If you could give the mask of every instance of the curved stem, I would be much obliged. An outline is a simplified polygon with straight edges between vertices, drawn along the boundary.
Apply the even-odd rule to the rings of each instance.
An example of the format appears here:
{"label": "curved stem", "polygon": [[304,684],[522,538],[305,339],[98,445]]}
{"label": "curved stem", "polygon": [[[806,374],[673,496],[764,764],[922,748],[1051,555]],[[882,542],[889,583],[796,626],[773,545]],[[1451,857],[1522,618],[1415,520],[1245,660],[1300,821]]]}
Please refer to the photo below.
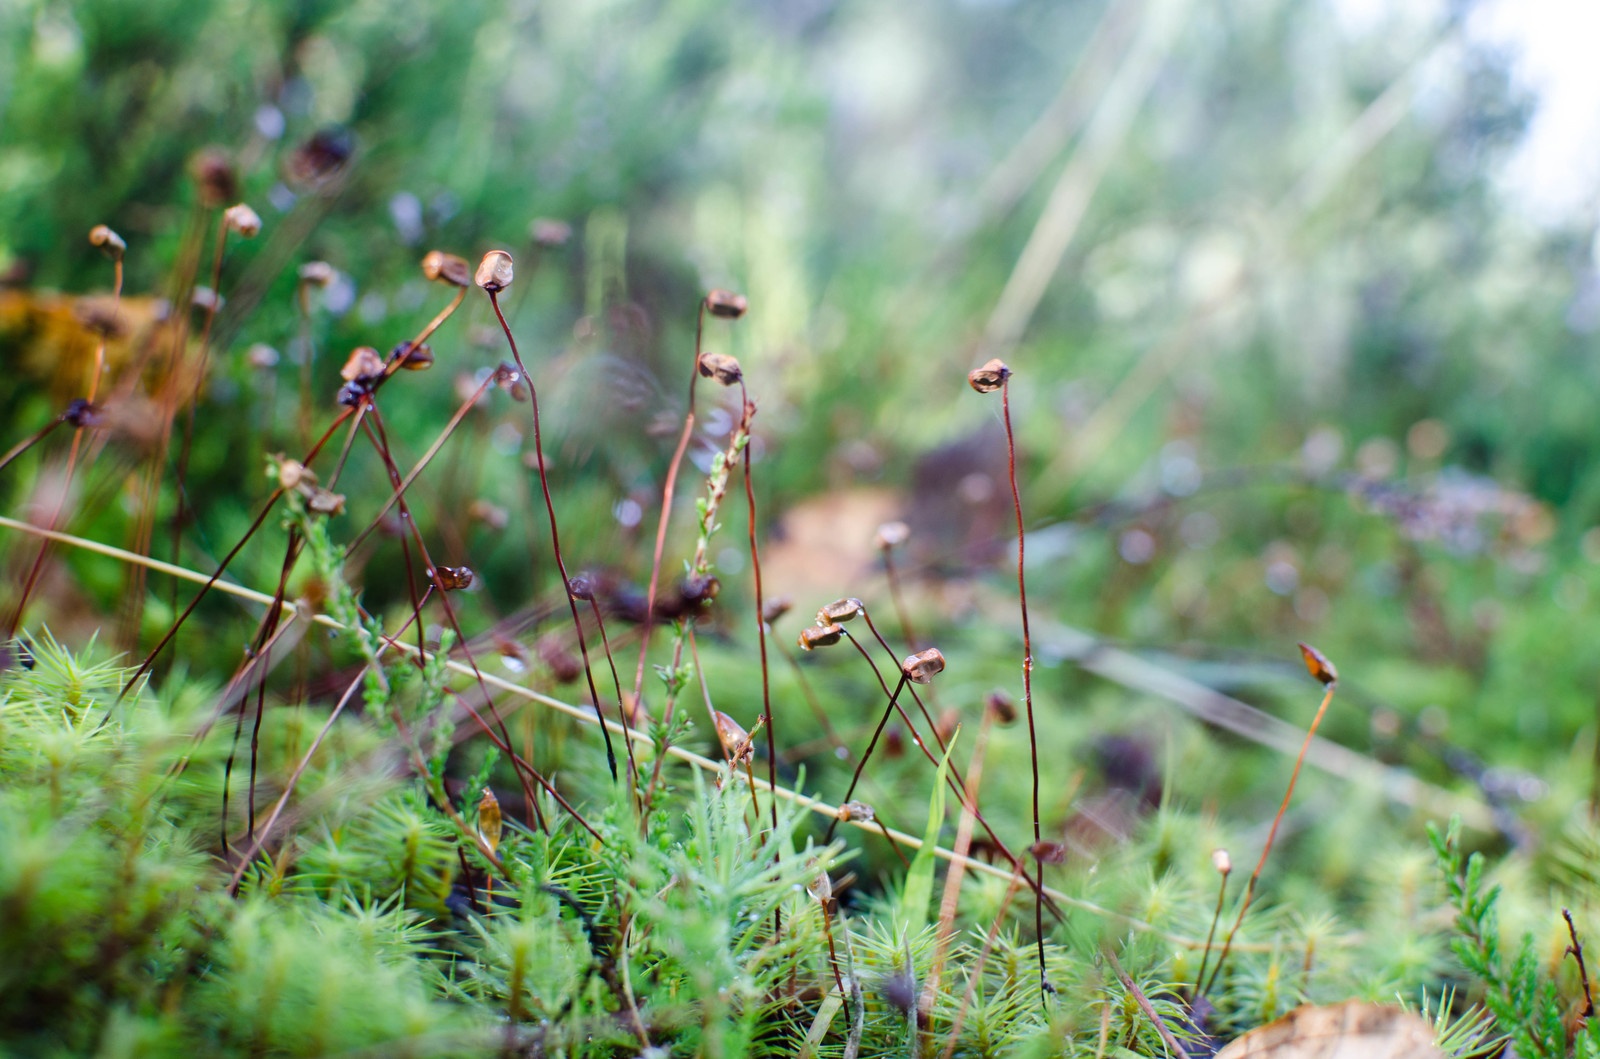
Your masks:
{"label": "curved stem", "polygon": [[1202,993],[1207,992],[1220,976],[1229,955],[1234,938],[1241,925],[1251,903],[1258,881],[1271,849],[1279,826],[1288,806],[1302,765],[1323,716],[1334,694],[1337,684],[1330,683],[1309,728],[1300,752],[1297,758],[1286,793],[1272,824],[1260,858],[1248,882],[1244,898],[1236,918],[1225,939],[1224,945],[1213,972]]}
{"label": "curved stem", "polygon": [[[496,292],[488,291],[489,298],[507,339],[517,366],[528,387],[531,401],[535,451],[540,481],[550,527],[553,550],[562,584],[562,590],[568,602],[582,657],[585,678],[597,716],[601,715],[602,704],[595,685],[584,631],[560,546],[559,533],[542,450],[541,426],[537,388],[521,359],[510,328],[501,310]],[[601,725],[609,770],[613,783],[619,779],[616,758],[608,727]],[[618,706],[619,717],[623,714],[620,700]]]}
{"label": "curved stem", "polygon": [[[943,737],[913,684],[909,689],[926,723],[933,734],[941,753],[947,749]],[[867,608],[862,606],[862,616],[874,637],[898,666],[900,660],[873,623]]]}
{"label": "curved stem", "polygon": [[[761,663],[763,715],[767,731],[769,784],[776,788],[776,756],[774,727],[771,709],[770,682],[762,575],[756,537],[756,507],[751,474],[751,445],[747,443],[743,448],[745,490],[747,499],[748,540],[753,570],[755,614]],[[747,423],[755,410],[741,381],[741,392],[743,399],[744,417]],[[772,825],[775,831],[778,825],[775,798],[769,798]]]}
{"label": "curved stem", "polygon": [[[854,771],[851,782],[839,804],[842,808],[848,803],[867,763],[890,717],[896,708],[898,695],[907,683],[907,677],[902,673],[899,683],[890,698],[883,715],[867,747]],[[830,823],[822,843],[826,845],[831,841],[839,819],[835,817]]]}
{"label": "curved stem", "polygon": [[635,677],[634,695],[636,703],[642,695],[649,640],[653,625],[661,563],[678,470],[692,434],[695,417],[695,396],[703,334],[705,302],[702,298],[698,311],[696,328],[695,357],[691,367],[687,409],[679,439],[667,471],[647,593],[645,617],[641,632],[640,648]]}
{"label": "curved stem", "polygon": [[[1015,440],[1009,408],[1009,372],[1002,382],[1002,409],[1007,441],[1008,471],[1018,532],[1017,574],[1024,645],[1023,671],[1025,708],[1028,725],[1032,787],[1032,818],[1035,846],[1042,842],[1040,811],[1038,748],[1031,687],[1033,663],[1025,578],[1025,530],[1017,480]],[[1041,992],[1048,992],[1045,965],[1043,920],[1043,902],[1038,902],[1035,909],[1036,942]],[[1037,892],[1043,893],[1043,860],[1037,859]]]}

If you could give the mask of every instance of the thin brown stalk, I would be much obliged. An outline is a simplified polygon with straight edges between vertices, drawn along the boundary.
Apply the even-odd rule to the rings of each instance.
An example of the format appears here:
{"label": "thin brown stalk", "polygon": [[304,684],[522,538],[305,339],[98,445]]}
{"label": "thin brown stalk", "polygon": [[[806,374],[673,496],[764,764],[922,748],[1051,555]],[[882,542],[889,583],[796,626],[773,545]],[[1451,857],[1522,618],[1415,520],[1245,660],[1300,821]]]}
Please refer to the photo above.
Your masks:
{"label": "thin brown stalk", "polygon": [[[331,474],[326,489],[333,490],[342,474],[367,411],[368,406],[366,402],[362,402],[356,409],[354,417],[337,461]],[[353,544],[347,547],[347,552],[354,547]]]}
{"label": "thin brown stalk", "polygon": [[[242,856],[235,876],[230,882],[230,890],[237,884],[246,865],[258,854],[270,835],[303,773],[357,689],[362,685],[370,665],[364,665],[347,687],[310,746],[302,756],[288,779],[280,796],[269,813],[258,835],[252,827],[249,836],[250,845]],[[414,614],[395,635],[395,639],[404,635],[406,629],[415,619]],[[387,646],[385,642],[377,647],[376,654],[380,655]]]}
{"label": "thin brown stalk", "polygon": [[[264,715],[266,682],[270,667],[270,640],[268,636],[281,621],[289,576],[300,554],[300,534],[291,530],[282,567],[274,603],[262,625],[254,651],[266,657],[257,679],[257,708],[252,731],[248,793],[248,836],[254,837],[255,799],[260,731]],[[228,849],[227,828],[230,779],[246,708],[241,700],[233,741],[224,772],[221,820],[223,831],[223,849],[225,855]]]}
{"label": "thin brown stalk", "polygon": [[[46,538],[41,541],[25,582],[12,617],[7,627],[7,638],[15,637],[23,618],[26,606],[40,574],[51,542]],[[61,491],[47,528],[53,530],[57,527],[64,506],[70,495],[85,427],[80,425],[75,428],[69,452]],[[107,330],[102,327],[97,344],[93,372],[89,382],[86,401],[92,409],[105,359]],[[123,260],[119,257],[114,260],[114,279],[112,299],[112,323],[114,324],[120,305],[123,277]]]}
{"label": "thin brown stalk", "polygon": [[[414,349],[421,346],[461,305],[467,293],[468,287],[459,287],[454,298],[429,321],[410,342],[410,348]],[[398,356],[386,367],[385,378],[397,371],[404,358]]]}
{"label": "thin brown stalk", "polygon": [[[493,711],[493,700],[484,677],[475,660],[470,644],[461,627],[448,593],[440,591],[439,597],[448,622],[458,638],[460,648],[467,658],[467,665],[491,709],[491,715],[500,727],[499,735],[461,698],[468,713],[496,746],[510,758],[533,813],[538,814],[537,803],[528,782],[529,777],[551,795],[570,816],[598,839],[599,834],[541,773],[515,751],[504,719]],[[372,423],[376,428],[375,434],[369,426],[368,434],[374,443],[393,484],[397,486],[400,482],[398,469],[392,458],[380,414],[374,400],[368,395]],[[436,567],[429,554],[418,527],[401,498],[402,521],[408,526],[432,580],[436,583]],[[419,643],[416,659],[426,658],[426,649]]]}
{"label": "thin brown stalk", "polygon": [[[191,231],[180,257],[181,265],[176,297],[172,301],[176,318],[164,382],[160,436],[144,480],[134,538],[134,550],[144,554],[150,551],[162,480],[170,446],[173,422],[176,415],[181,369],[186,353],[195,283],[198,273],[208,210],[197,206]],[[137,645],[142,621],[145,589],[144,570],[133,570],[132,584],[126,594],[124,638],[130,645]],[[136,372],[129,381],[136,381]]]}
{"label": "thin brown stalk", "polygon": [[[947,749],[943,737],[914,685],[907,685],[927,726],[932,733],[941,753]],[[863,605],[862,616],[875,639],[898,666],[900,659],[881,634],[872,621],[869,610]],[[932,688],[930,684],[929,689],[931,698]]]}
{"label": "thin brown stalk", "polygon": [[[884,694],[890,695],[892,707],[906,724],[913,741],[936,769],[939,762],[920,735],[913,720],[897,700],[898,694],[890,694],[890,690],[875,662],[858,641],[846,632],[847,636],[872,669]],[[946,773],[946,782],[964,808],[970,808],[975,817],[984,828],[998,851],[1011,862],[1015,863],[1016,859],[985,819],[975,800],[970,797],[960,776],[951,771]],[[902,680],[903,687],[910,688],[911,684]]]}
{"label": "thin brown stalk", "polygon": [[1286,793],[1272,824],[1260,858],[1248,881],[1246,891],[1238,913],[1227,935],[1216,965],[1202,993],[1207,993],[1220,976],[1226,964],[1234,938],[1241,925],[1251,903],[1259,878],[1271,849],[1279,826],[1289,804],[1302,765],[1316,731],[1337,687],[1336,682],[1327,684],[1325,694],[1309,728],[1303,745],[1296,761]]}
{"label": "thin brown stalk", "polygon": [[[758,634],[762,682],[763,717],[767,731],[769,784],[776,788],[776,766],[777,758],[773,720],[771,710],[770,681],[762,575],[756,533],[756,508],[751,471],[751,444],[744,445],[744,482],[747,501],[748,541],[752,564],[755,599],[754,613]],[[743,418],[747,425],[755,410],[741,380]],[[772,827],[777,829],[776,799],[769,799]]]}
{"label": "thin brown stalk", "polygon": [[[398,490],[402,481],[392,458],[382,420],[374,398],[369,393],[365,400],[371,411],[370,421],[362,424],[379,454],[393,486]],[[490,698],[470,648],[470,642],[462,630],[447,592],[440,592],[439,597],[448,622],[455,633],[487,702]],[[429,554],[419,529],[402,496],[398,501],[402,522],[409,530],[428,572],[430,582],[437,582],[436,567]],[[421,603],[416,595],[406,537],[401,535],[402,553],[406,567],[406,582],[412,594],[413,611],[418,615],[418,659],[426,655],[423,624],[420,619]],[[502,718],[500,722],[500,739],[496,741],[492,731],[485,725],[485,730],[503,751],[516,760],[509,731]],[[522,769],[516,769],[525,797],[531,807],[535,800],[528,776]],[[538,781],[549,789],[541,776]]]}
{"label": "thin brown stalk", "polygon": [[[706,495],[700,508],[699,533],[694,551],[687,565],[689,575],[706,583],[712,579],[712,567],[708,558],[710,541],[717,528],[717,520],[721,502],[725,499],[732,470],[742,450],[748,446],[751,417],[755,408],[748,403],[727,447],[706,480]],[[674,643],[672,667],[675,673],[681,664],[685,636],[692,629],[695,618],[692,611],[678,624]],[[665,756],[658,752],[652,774],[643,799],[646,815],[641,817],[641,831],[647,827],[648,815],[660,777]],[[663,732],[671,733],[671,721],[678,689],[669,689],[663,714]],[[641,630],[641,636],[648,631],[648,622]]]}
{"label": "thin brown stalk", "polygon": [[635,677],[634,694],[636,703],[642,695],[649,640],[653,624],[661,563],[678,470],[692,434],[695,418],[695,398],[703,336],[703,325],[706,312],[706,303],[703,297],[698,308],[694,360],[691,366],[687,408],[682,429],[664,481],[661,512],[659,518],[647,592],[645,618],[641,630],[640,648]]}
{"label": "thin brown stalk", "polygon": [[[261,668],[261,677],[256,684],[256,722],[250,732],[250,788],[248,792],[248,822],[245,832],[252,839],[256,833],[256,767],[261,759],[261,722],[267,711],[267,675],[272,667],[272,660],[270,644],[262,646],[262,653],[268,654]],[[269,616],[271,624],[277,624],[283,613],[283,598],[287,595],[291,569],[299,558],[301,540],[298,533],[290,533],[290,543],[283,559],[283,571],[278,576],[278,604]],[[240,721],[245,717],[245,710],[239,709]],[[225,810],[221,820],[227,823],[227,814]]]}
{"label": "thin brown stalk", "polygon": [[[589,601],[606,659],[612,675],[617,698],[619,715],[625,727],[631,727],[623,708],[623,693],[618,672],[598,601],[591,595]],[[637,800],[638,771],[632,739],[624,739],[624,746],[627,756],[629,781],[633,799]]]}
{"label": "thin brown stalk", "polygon": [[[1008,472],[1018,532],[1017,574],[1024,649],[1023,666],[1024,694],[1029,737],[1032,790],[1032,818],[1035,846],[1042,842],[1040,811],[1038,748],[1031,685],[1033,662],[1025,577],[1025,530],[1016,470],[1016,447],[1009,405],[1009,370],[1002,378],[1002,410],[1007,442]],[[1043,916],[1043,901],[1036,904],[1035,915],[1036,939],[1041,995],[1049,991],[1045,968]],[[1043,860],[1037,858],[1037,892],[1043,891]]]}
{"label": "thin brown stalk", "polygon": [[[530,394],[536,461],[550,527],[552,548],[580,647],[586,682],[597,716],[603,708],[595,685],[585,636],[561,548],[557,523],[543,455],[538,394],[534,381],[521,360],[512,332],[500,307],[497,292],[488,290],[489,299],[508,341],[514,359]],[[613,782],[618,781],[618,768],[609,729],[601,726],[609,770]],[[623,707],[619,699],[618,710],[620,717]]]}
{"label": "thin brown stalk", "polygon": [[[794,672],[804,698],[810,710],[824,732],[826,741],[837,751],[843,751],[843,760],[848,760],[853,755],[848,746],[835,729],[819,701],[795,655],[782,645],[782,641],[777,641],[779,653],[788,663]],[[794,761],[796,747],[792,744],[785,752],[785,761]]]}
{"label": "thin brown stalk", "polygon": [[[180,562],[180,550],[184,524],[188,514],[186,484],[198,403],[210,360],[210,336],[220,300],[220,279],[228,229],[226,219],[218,222],[212,266],[210,288],[214,295],[204,309],[204,316],[199,338],[199,361],[190,395],[176,470],[176,506],[171,525],[171,556],[174,563]],[[171,586],[170,607],[175,611],[177,586],[175,581]]]}
{"label": "thin brown stalk", "polygon": [[467,414],[495,381],[491,374],[471,396],[460,405],[439,435],[405,476],[399,487],[395,489],[362,531],[354,537],[348,546],[348,550],[354,550],[376,529],[382,519],[396,503],[405,490],[409,488],[447,442]]}
{"label": "thin brown stalk", "polygon": [[1154,1009],[1147,996],[1124,970],[1114,952],[1108,948],[1104,951],[1115,973],[1125,988],[1134,999],[1147,1018],[1152,1022],[1169,1052],[1176,1059],[1188,1059],[1187,1053],[1172,1032],[1170,1028]]}
{"label": "thin brown stalk", "polygon": [[1585,1007],[1580,1017],[1585,1023],[1595,1015],[1595,1006],[1590,981],[1585,962],[1582,945],[1578,938],[1570,909],[1563,907],[1562,912],[1569,934],[1570,944],[1566,952],[1575,957],[1579,970],[1581,983],[1585,1000]]}
{"label": "thin brown stalk", "polygon": [[65,422],[64,418],[58,416],[37,431],[17,443],[0,458],[0,470],[4,470],[12,461],[30,449],[45,438],[57,428]]}
{"label": "thin brown stalk", "polygon": [[[281,487],[272,492],[260,513],[242,538],[224,558],[202,588],[149,654],[131,679],[125,683],[118,697],[118,701],[147,673],[160,653],[171,641],[205,595],[217,584],[228,566],[263,524],[284,491]],[[334,421],[323,436],[301,462],[309,467],[322,448],[352,411],[346,408]]]}
{"label": "thin brown stalk", "polygon": [[1202,957],[1202,961],[1195,980],[1195,987],[1197,995],[1205,978],[1205,973],[1216,931],[1225,900],[1229,872],[1220,872],[1219,892],[1212,920],[1208,932]]}
{"label": "thin brown stalk", "polygon": [[218,565],[217,569],[147,656],[133,676],[123,686],[119,699],[147,673],[163,649],[170,643],[189,616],[211,588],[217,583],[232,561],[260,528],[284,491],[280,486],[270,494],[260,513],[242,538]]}
{"label": "thin brown stalk", "polygon": [[967,986],[952,1024],[952,1028],[941,1059],[951,1059],[956,1047],[964,1021],[977,987],[981,980],[985,963],[994,945],[1013,899],[1021,884],[1027,880],[1023,863],[1018,862],[1009,876],[1009,882],[996,917],[992,923],[972,969],[969,973]]}
{"label": "thin brown stalk", "polygon": [[[925,1025],[931,1017],[946,959],[955,934],[955,922],[964,870],[962,860],[951,861],[941,899],[935,953],[919,1005],[921,1020]],[[983,713],[966,777],[966,786],[976,800],[981,783],[987,744],[992,727],[993,711],[985,709]],[[969,851],[975,817],[964,805],[959,820],[953,852],[964,858]]]}
{"label": "thin brown stalk", "polygon": [[893,606],[901,626],[901,631],[909,649],[914,652],[918,650],[918,640],[912,626],[908,610],[905,604],[896,567],[892,557],[893,545],[885,541],[881,547],[886,576]]}
{"label": "thin brown stalk", "polygon": [[720,737],[720,727],[717,722],[717,712],[714,707],[710,692],[698,654],[696,639],[692,627],[688,630],[687,637],[691,654],[691,659],[696,670],[710,728],[713,734],[718,735],[718,745],[723,749],[724,757],[731,768],[734,764],[732,749]]}
{"label": "thin brown stalk", "polygon": [[[264,648],[274,647],[293,630],[296,612],[290,611],[290,621],[278,621],[262,647],[262,636],[266,635],[270,623],[264,619],[251,643],[244,648],[245,657],[218,698],[212,713],[189,738],[192,745],[198,745],[210,732],[217,722],[239,703],[249,691],[240,692],[240,688],[249,688],[268,671],[262,664],[270,655]],[[169,776],[181,775],[188,766],[190,758],[186,753],[168,771]]]}
{"label": "thin brown stalk", "polygon": [[[846,792],[841,799],[841,805],[848,803],[867,763],[889,719],[896,707],[898,695],[909,681],[903,671],[894,693],[890,695],[888,703],[866,750],[857,764]],[[831,841],[838,822],[837,818],[830,824],[824,837],[824,846]]]}

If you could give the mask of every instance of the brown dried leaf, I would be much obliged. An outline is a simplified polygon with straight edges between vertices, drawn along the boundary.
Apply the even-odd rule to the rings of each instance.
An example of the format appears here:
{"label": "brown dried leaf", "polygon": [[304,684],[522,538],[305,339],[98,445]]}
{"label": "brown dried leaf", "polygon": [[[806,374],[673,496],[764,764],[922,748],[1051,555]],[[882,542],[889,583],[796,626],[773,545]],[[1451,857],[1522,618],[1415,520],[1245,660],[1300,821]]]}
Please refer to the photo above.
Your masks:
{"label": "brown dried leaf", "polygon": [[1384,1059],[1444,1059],[1444,1052],[1434,1045],[1432,1028],[1425,1019],[1399,1008],[1353,1000],[1326,1007],[1302,1007],[1278,1020],[1242,1036],[1217,1053],[1216,1059]]}

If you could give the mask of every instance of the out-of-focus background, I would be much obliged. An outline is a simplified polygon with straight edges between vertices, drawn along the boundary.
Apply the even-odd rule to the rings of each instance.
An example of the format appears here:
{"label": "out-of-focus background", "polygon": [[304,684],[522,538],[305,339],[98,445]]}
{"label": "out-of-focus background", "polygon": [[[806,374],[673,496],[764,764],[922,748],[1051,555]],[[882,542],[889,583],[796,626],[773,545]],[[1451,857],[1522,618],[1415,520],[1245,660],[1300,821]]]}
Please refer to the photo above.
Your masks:
{"label": "out-of-focus background", "polygon": [[[1600,685],[1600,527],[1597,207],[1600,137],[1593,15],[1575,5],[1287,0],[639,2],[85,0],[0,7],[0,444],[10,446],[80,395],[93,341],[81,323],[110,286],[110,267],[83,236],[102,221],[126,236],[129,300],[110,351],[114,368],[160,320],[199,209],[193,171],[208,150],[231,164],[264,232],[228,245],[210,381],[197,407],[180,563],[212,570],[268,491],[263,454],[294,448],[304,350],[312,347],[316,422],[330,420],[343,357],[358,344],[387,350],[435,312],[445,296],[417,270],[425,250],[514,252],[519,278],[504,302],[540,389],[550,467],[570,563],[613,579],[624,602],[646,577],[663,474],[681,416],[700,295],[721,286],[749,296],[745,320],[707,325],[707,347],[739,356],[759,410],[754,464],[770,595],[793,595],[797,611],[775,627],[788,644],[814,608],[845,593],[865,598],[891,640],[940,644],[951,663],[933,706],[973,721],[986,691],[1020,684],[1010,505],[997,400],[972,393],[965,372],[994,355],[1012,365],[1050,827],[1088,848],[1164,795],[1252,820],[1268,817],[1282,791],[1283,757],[1251,748],[1276,717],[1303,728],[1316,702],[1293,645],[1314,642],[1346,677],[1323,734],[1362,755],[1345,779],[1308,771],[1304,826],[1323,836],[1314,872],[1335,885],[1363,872],[1361,836],[1448,810],[1407,775],[1498,811],[1502,834],[1564,818],[1590,788]],[[472,632],[557,596],[528,456],[527,408],[500,396],[471,413],[416,499],[440,561],[472,565],[483,587],[462,604]],[[409,463],[506,349],[477,291],[435,342],[436,368],[385,390],[388,429]],[[152,577],[140,629],[115,631],[129,577],[112,559],[53,552],[29,622],[147,650],[173,617],[167,583]],[[704,660],[721,708],[752,721],[759,696],[740,508],[717,541],[726,612]],[[125,546],[136,522],[141,439],[134,421],[74,487],[67,530]],[[846,781],[792,666],[773,656],[785,774],[836,797]],[[832,726],[857,746],[881,708],[871,677],[840,652],[799,668]],[[224,674],[237,664],[251,616],[219,599],[180,643],[187,672]],[[1018,834],[1026,814],[1025,734],[1015,727],[994,737],[1010,762],[985,782],[990,817]],[[46,518],[60,494],[59,448],[0,477],[4,509]],[[404,607],[397,542],[354,553],[373,609]],[[357,529],[388,490],[376,459],[357,451],[344,481]],[[708,390],[690,458],[703,471],[731,428],[733,405]],[[909,752],[878,779],[908,793],[896,824],[920,822],[927,774]],[[911,631],[901,627],[874,534],[895,518],[912,532],[895,557]],[[273,585],[281,558],[270,544],[244,553],[232,572],[247,585]],[[506,647],[505,670],[558,686],[558,641],[530,664]],[[693,471],[666,551],[671,574],[692,542]],[[320,259],[338,274],[299,306],[296,269]],[[7,608],[34,553],[7,538]],[[153,554],[167,559],[168,495]]]}

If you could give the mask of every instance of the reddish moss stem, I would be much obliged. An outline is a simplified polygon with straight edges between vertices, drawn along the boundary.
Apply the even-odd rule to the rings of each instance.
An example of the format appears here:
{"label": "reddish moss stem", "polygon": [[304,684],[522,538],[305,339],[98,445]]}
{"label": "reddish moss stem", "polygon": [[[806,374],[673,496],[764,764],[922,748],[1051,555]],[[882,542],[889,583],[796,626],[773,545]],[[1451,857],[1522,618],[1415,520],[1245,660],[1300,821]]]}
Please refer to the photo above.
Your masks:
{"label": "reddish moss stem", "polygon": [[695,396],[702,342],[706,304],[703,298],[698,309],[694,360],[691,366],[687,409],[683,426],[664,481],[661,512],[659,517],[650,578],[647,590],[645,618],[641,629],[640,648],[635,677],[634,693],[636,704],[642,695],[649,640],[653,626],[661,563],[678,470],[692,434],[695,417]]}
{"label": "reddish moss stem", "polygon": [[[585,678],[602,732],[610,774],[614,784],[618,779],[618,769],[609,727],[603,723],[602,705],[594,682],[585,635],[561,549],[558,528],[542,450],[541,426],[537,388],[521,359],[510,328],[501,310],[496,292],[491,290],[487,294],[507,339],[514,359],[530,394],[536,460],[551,533],[552,547],[562,584],[562,590],[567,600],[581,652]],[[619,699],[618,712],[621,720],[622,705]]]}
{"label": "reddish moss stem", "polygon": [[[1009,408],[1009,371],[1002,382],[1002,410],[1007,442],[1008,472],[1018,532],[1017,574],[1024,645],[1023,671],[1025,704],[1029,735],[1032,790],[1032,819],[1035,846],[1042,842],[1038,748],[1031,684],[1033,661],[1031,649],[1031,634],[1025,582],[1025,530],[1017,478],[1015,439]],[[1047,992],[1049,988],[1046,978],[1043,921],[1043,900],[1036,903],[1035,916],[1037,955],[1041,992]],[[1037,860],[1036,891],[1043,896],[1043,861]]]}
{"label": "reddish moss stem", "polygon": [[1295,764],[1287,790],[1272,824],[1260,858],[1248,881],[1244,897],[1238,913],[1227,935],[1216,965],[1202,993],[1206,993],[1221,975],[1230,953],[1233,940],[1250,906],[1260,876],[1272,847],[1279,826],[1289,804],[1302,765],[1323,716],[1333,697],[1337,684],[1329,682],[1322,700],[1310,726]]}
{"label": "reddish moss stem", "polygon": [[[763,716],[767,733],[769,782],[771,791],[777,789],[775,735],[771,710],[770,681],[762,574],[756,534],[756,508],[751,471],[751,443],[746,442],[743,450],[744,480],[747,503],[748,540],[753,572],[755,613],[761,666]],[[744,420],[748,424],[755,408],[741,382]],[[769,795],[772,827],[777,829],[776,795]]]}
{"label": "reddish moss stem", "polygon": [[[850,784],[840,803],[841,808],[848,803],[867,763],[890,717],[896,708],[898,695],[908,682],[903,672],[894,693],[890,697],[884,712],[866,750],[857,764]],[[839,820],[836,816],[831,822],[823,840],[823,845],[830,843]]]}

